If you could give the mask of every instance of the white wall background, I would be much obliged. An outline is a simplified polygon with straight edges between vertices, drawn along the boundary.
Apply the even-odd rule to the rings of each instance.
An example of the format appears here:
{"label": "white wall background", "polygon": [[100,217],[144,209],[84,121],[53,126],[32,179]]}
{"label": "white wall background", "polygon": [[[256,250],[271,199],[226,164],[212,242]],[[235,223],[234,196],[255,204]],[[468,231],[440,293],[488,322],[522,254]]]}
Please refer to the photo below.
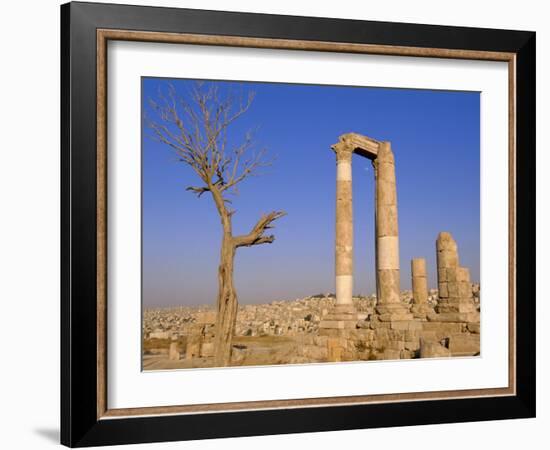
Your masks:
{"label": "white wall background", "polygon": [[[59,416],[59,96],[59,0],[28,0],[24,2],[7,2],[2,7],[0,91],[0,202],[2,206],[0,224],[0,332],[2,346],[0,361],[0,447],[12,449],[25,448],[40,449],[57,445]],[[550,78],[550,31],[545,3],[536,0],[487,2],[467,0],[451,4],[434,0],[390,0],[383,2],[280,0],[231,0],[147,1],[133,0],[127,3],[283,14],[531,30],[537,31],[537,167],[537,230],[550,229],[550,216],[544,196],[550,189],[550,179],[545,172],[550,166],[550,154],[542,151],[550,146],[548,127],[550,94],[548,84],[543,81]],[[541,256],[550,249],[548,233],[539,232],[537,238],[538,419],[293,435],[134,446],[125,448],[143,448],[232,449],[331,448],[344,446],[377,448],[442,449],[482,448],[515,449],[531,444],[535,448],[542,448],[548,440],[546,430],[550,423],[550,387],[542,381],[549,376],[550,366],[544,344],[550,342],[550,327],[544,327],[544,320],[550,313],[543,284],[550,269],[549,259]]]}

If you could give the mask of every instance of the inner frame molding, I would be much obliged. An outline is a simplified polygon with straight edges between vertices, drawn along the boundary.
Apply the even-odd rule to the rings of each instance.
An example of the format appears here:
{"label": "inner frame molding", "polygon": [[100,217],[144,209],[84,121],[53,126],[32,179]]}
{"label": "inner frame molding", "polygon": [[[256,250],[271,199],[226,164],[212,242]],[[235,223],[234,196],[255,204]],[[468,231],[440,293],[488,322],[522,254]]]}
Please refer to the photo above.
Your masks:
{"label": "inner frame molding", "polygon": [[[354,405],[359,404],[506,396],[516,395],[516,180],[516,53],[502,52],[413,47],[298,40],[256,38],[233,36],[169,33],[107,29],[97,29],[96,65],[97,111],[97,203],[96,207],[97,245],[97,419],[112,419],[125,417],[206,413],[252,410]],[[109,409],[107,403],[107,366],[106,362],[107,340],[107,188],[107,44],[110,40],[257,48],[367,54],[395,56],[424,57],[500,61],[508,63],[508,205],[509,209],[508,226],[508,272],[509,276],[508,297],[509,319],[508,387],[501,388],[419,392],[357,396],[351,396],[202,404],[198,405],[179,405],[155,407]],[[359,146],[372,156],[379,143],[373,140]]]}

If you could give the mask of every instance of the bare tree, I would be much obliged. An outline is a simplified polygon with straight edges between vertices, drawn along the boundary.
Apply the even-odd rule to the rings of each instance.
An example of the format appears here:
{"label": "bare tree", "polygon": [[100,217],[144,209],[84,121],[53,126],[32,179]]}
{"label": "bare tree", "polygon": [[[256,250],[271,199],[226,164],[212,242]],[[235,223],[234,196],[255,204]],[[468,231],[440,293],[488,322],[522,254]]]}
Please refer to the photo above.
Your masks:
{"label": "bare tree", "polygon": [[247,178],[258,174],[259,169],[271,164],[265,158],[265,149],[255,152],[252,132],[248,131],[239,145],[229,145],[228,130],[232,124],[250,108],[255,95],[234,97],[229,93],[222,95],[216,84],[197,82],[187,95],[180,95],[172,85],[167,86],[166,92],[159,90],[158,99],[150,100],[150,105],[157,118],[146,119],[155,139],[168,146],[179,156],[180,160],[192,168],[201,182],[195,186],[190,186],[186,189],[200,197],[207,192],[211,195],[220,218],[223,231],[218,277],[217,316],[215,340],[216,364],[220,366],[230,365],[232,341],[236,320],[238,301],[233,279],[235,253],[238,248],[273,243],[275,236],[263,234],[273,226],[273,222],[284,215],[284,211],[274,211],[262,216],[247,234],[234,236],[232,229],[232,217],[235,212],[230,206],[231,202],[228,196],[237,192],[238,185]]}

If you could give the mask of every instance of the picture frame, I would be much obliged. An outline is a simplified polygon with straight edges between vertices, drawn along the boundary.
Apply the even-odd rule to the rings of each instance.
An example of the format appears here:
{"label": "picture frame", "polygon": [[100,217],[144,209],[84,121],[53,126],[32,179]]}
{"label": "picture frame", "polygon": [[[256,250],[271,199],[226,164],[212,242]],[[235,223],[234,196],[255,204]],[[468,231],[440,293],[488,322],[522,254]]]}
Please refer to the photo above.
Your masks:
{"label": "picture frame", "polygon": [[[61,7],[61,370],[61,444],[73,447],[323,431],[535,417],[535,412],[535,171],[535,36],[533,32],[319,18],[72,2]],[[107,43],[111,41],[151,42],[174,45],[184,44],[241,48],[272,49],[386,56],[501,61],[508,65],[509,80],[508,141],[508,241],[509,269],[508,301],[509,361],[508,386],[504,388],[381,394],[358,396],[309,398],[195,405],[149,406],[145,408],[110,409],[107,400],[107,232],[107,106]]]}

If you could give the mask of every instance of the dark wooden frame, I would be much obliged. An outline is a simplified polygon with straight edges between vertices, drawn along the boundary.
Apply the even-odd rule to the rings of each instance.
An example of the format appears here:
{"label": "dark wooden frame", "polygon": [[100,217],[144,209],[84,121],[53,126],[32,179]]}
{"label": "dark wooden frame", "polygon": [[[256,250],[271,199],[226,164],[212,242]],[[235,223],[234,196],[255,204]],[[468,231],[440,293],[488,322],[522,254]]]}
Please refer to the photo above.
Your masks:
{"label": "dark wooden frame", "polygon": [[[61,175],[61,256],[61,443],[70,446],[83,446],[336,430],[452,422],[534,417],[535,409],[535,33],[530,32],[298,17],[85,3],[72,3],[61,6]],[[510,384],[507,389],[359,397],[271,402],[208,405],[202,408],[175,407],[128,410],[109,410],[106,405],[105,328],[105,275],[106,271],[105,184],[106,125],[105,108],[105,44],[108,39],[202,43],[218,45],[421,56],[508,61],[510,73],[510,176],[509,180],[510,216],[510,311]]]}

